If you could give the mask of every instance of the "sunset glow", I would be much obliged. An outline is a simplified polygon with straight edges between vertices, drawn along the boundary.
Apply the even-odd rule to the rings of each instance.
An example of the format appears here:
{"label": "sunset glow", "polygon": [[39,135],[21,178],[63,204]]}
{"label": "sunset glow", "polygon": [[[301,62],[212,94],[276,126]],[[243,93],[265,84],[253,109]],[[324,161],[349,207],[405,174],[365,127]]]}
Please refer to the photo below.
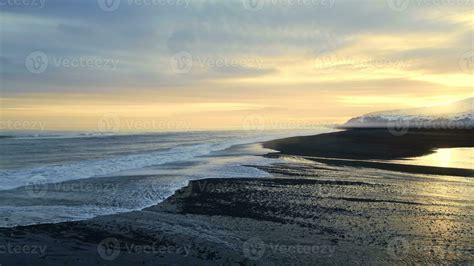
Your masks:
{"label": "sunset glow", "polygon": [[[187,121],[192,129],[240,129],[246,116],[257,115],[278,123],[293,116],[310,123],[322,122],[341,123],[352,116],[383,109],[393,109],[435,105],[473,96],[472,6],[413,6],[401,12],[392,10],[385,2],[346,1],[330,7],[270,6],[256,12],[247,11],[238,0],[216,6],[218,13],[205,12],[201,1],[194,1],[186,8],[178,6],[146,9],[140,6],[124,6],[114,12],[104,13],[97,7],[79,17],[67,17],[60,11],[69,7],[60,5],[57,9],[8,7],[2,14],[2,76],[1,119],[14,121],[41,120],[48,129],[75,130],[96,130],[100,118],[110,114],[129,119],[158,119]],[[48,57],[48,67],[39,73],[30,73],[28,66],[32,52],[42,52]],[[122,40],[118,39],[118,33],[132,32],[137,36]],[[127,16],[127,25],[119,25],[115,22]],[[287,21],[293,12],[300,14],[296,20]],[[369,29],[360,19],[371,22]],[[240,12],[231,16],[232,9]],[[153,23],[140,23],[145,19]]]}

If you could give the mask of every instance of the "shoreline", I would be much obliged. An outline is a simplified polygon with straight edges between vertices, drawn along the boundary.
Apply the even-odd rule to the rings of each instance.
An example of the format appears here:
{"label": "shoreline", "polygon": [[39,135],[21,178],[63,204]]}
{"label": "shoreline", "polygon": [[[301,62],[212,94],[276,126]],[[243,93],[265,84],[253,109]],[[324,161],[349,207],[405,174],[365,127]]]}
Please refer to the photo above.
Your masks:
{"label": "shoreline", "polygon": [[265,142],[262,147],[279,151],[275,153],[266,154],[270,157],[278,157],[282,155],[299,156],[303,158],[335,166],[365,167],[391,171],[420,174],[448,175],[470,177],[474,177],[474,169],[469,169],[402,164],[389,161],[423,156],[431,154],[438,148],[474,148],[474,130],[417,130],[413,129],[400,136],[394,135],[387,129],[377,128],[355,128],[342,131],[305,137],[295,137]]}
{"label": "shoreline", "polygon": [[354,128],[341,131],[310,136],[300,137],[293,137],[269,141],[264,143],[264,147],[280,151],[282,154],[345,159],[374,160],[372,159],[387,160],[402,159],[406,158],[423,156],[432,153],[434,149],[439,148],[470,147],[474,147],[474,130],[420,130],[412,129],[401,135],[395,135],[387,129],[379,128]]}
{"label": "shoreline", "polygon": [[470,169],[457,168],[441,167],[414,165],[384,162],[360,161],[340,159],[321,158],[303,157],[306,159],[315,161],[323,163],[334,166],[344,166],[364,168],[372,168],[391,171],[406,173],[420,174],[439,175],[453,176],[466,177],[474,177],[474,170]]}

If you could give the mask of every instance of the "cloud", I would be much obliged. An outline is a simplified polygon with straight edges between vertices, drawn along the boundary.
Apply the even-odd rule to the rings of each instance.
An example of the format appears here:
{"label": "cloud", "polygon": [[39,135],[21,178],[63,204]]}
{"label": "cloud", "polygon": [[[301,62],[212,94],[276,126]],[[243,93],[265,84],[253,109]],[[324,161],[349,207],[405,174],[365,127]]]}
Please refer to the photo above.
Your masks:
{"label": "cloud", "polygon": [[[2,6],[2,17],[0,67],[2,92],[4,96],[19,97],[24,94],[48,95],[52,93],[67,94],[85,93],[93,96],[113,94],[126,95],[151,92],[181,99],[182,95],[201,99],[206,97],[223,102],[232,97],[243,97],[246,101],[259,100],[272,107],[278,100],[285,101],[291,94],[300,95],[305,106],[318,93],[327,93],[324,100],[336,100],[340,93],[353,94],[360,93],[367,96],[394,94],[394,90],[400,93],[424,98],[429,94],[448,95],[451,91],[457,95],[465,94],[473,80],[463,64],[463,54],[472,50],[472,6],[440,5],[437,0],[422,6],[427,1],[410,1],[411,5],[401,11],[394,10],[384,1],[355,0],[335,1],[333,6],[285,4],[296,1],[267,1],[260,11],[247,11],[240,0],[218,1],[171,1],[172,4],[140,5],[133,1],[122,1],[116,10],[107,13],[93,0],[47,0],[43,8],[21,5]],[[25,65],[30,54],[37,51],[45,52],[49,60],[48,68],[41,73],[31,73]],[[177,73],[173,67],[173,56],[179,53],[189,53],[193,64],[186,73]],[[67,62],[86,59],[102,60],[100,64],[70,67]],[[100,67],[107,60],[117,62],[115,69]]]}

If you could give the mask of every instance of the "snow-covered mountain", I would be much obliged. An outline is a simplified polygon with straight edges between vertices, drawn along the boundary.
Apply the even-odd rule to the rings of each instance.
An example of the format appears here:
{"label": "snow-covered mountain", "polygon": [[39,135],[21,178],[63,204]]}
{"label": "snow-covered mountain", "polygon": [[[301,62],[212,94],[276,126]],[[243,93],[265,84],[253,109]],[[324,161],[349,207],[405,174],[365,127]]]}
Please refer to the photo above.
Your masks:
{"label": "snow-covered mountain", "polygon": [[395,123],[402,123],[410,127],[449,128],[467,128],[472,129],[474,124],[474,97],[472,97],[467,99],[445,105],[400,110],[384,111],[371,113],[351,119],[342,126],[345,127],[387,127],[387,125]]}

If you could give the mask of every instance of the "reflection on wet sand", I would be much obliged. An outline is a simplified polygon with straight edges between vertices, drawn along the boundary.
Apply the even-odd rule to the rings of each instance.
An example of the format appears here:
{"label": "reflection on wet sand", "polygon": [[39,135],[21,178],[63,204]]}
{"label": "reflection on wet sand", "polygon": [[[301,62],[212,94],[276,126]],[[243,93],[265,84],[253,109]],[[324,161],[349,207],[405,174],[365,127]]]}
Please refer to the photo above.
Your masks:
{"label": "reflection on wet sand", "polygon": [[440,149],[436,149],[435,152],[429,155],[401,160],[393,160],[393,162],[405,164],[420,165],[426,166],[443,167],[456,168],[473,169],[474,163],[474,148],[442,148]]}

